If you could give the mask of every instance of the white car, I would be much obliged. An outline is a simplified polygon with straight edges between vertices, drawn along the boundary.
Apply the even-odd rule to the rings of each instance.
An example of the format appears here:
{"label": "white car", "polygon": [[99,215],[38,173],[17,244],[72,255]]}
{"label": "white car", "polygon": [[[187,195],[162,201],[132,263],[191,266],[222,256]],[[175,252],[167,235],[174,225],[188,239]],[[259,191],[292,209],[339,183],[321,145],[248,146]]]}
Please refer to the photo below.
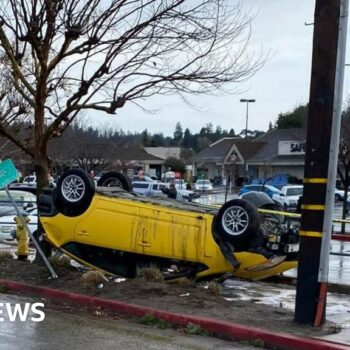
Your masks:
{"label": "white car", "polygon": [[[23,182],[24,185],[27,185],[36,187],[37,183],[36,175],[31,175],[24,177]],[[48,179],[49,181],[49,185],[51,186],[55,186],[55,182],[54,178],[50,175]]]}
{"label": "white car", "polygon": [[283,209],[286,211],[291,210],[295,211],[297,208],[297,204],[300,197],[303,193],[303,185],[287,185],[282,187],[280,194],[274,194],[272,197],[273,200],[278,203],[282,205]]}
{"label": "white car", "polygon": [[[18,207],[23,210],[32,209],[36,207],[36,196],[30,192],[18,190],[10,190],[11,197],[15,202]],[[4,190],[0,190],[0,217],[6,215],[11,215],[15,210],[13,207],[12,203],[8,196],[7,192]]]}
{"label": "white car", "polygon": [[141,181],[133,181],[132,184],[133,188],[133,192],[144,195],[149,196],[163,196],[164,198],[165,194],[162,191],[162,189],[170,187],[168,183],[155,182]]}
{"label": "white car", "polygon": [[182,179],[174,179],[172,182],[174,183],[177,190],[185,190],[187,187],[187,183]]}
{"label": "white car", "polygon": [[204,179],[200,179],[198,180],[197,180],[194,186],[196,191],[211,191],[213,190],[213,186],[210,180]]}
{"label": "white car", "polygon": [[[15,221],[16,215],[7,215],[9,216],[4,216],[0,217],[0,243],[5,241],[14,239],[16,231],[16,225]],[[38,216],[37,209],[33,209],[32,211],[28,212],[28,217],[30,221],[29,220],[28,227],[32,234],[33,233],[37,230],[38,218]]]}
{"label": "white car", "polygon": [[[335,200],[338,201],[343,201],[345,196],[345,192],[344,190],[340,190],[336,188],[335,191]],[[349,192],[350,194],[350,191]]]}

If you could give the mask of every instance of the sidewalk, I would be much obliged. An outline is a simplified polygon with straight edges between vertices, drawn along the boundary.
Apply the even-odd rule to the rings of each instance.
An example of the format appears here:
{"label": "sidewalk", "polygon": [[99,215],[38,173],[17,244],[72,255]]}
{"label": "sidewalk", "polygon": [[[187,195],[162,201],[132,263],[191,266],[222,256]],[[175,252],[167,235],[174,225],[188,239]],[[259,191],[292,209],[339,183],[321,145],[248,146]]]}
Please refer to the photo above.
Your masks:
{"label": "sidewalk", "polygon": [[[281,310],[289,310],[293,311],[295,306],[295,288],[287,285],[278,285],[265,282],[246,282],[239,280],[226,280],[224,283],[225,288],[224,292],[227,299],[232,301],[239,300],[254,300],[255,303],[260,304],[272,305]],[[340,330],[339,333],[323,336],[317,338],[341,343],[350,347],[350,296],[345,294],[333,293],[328,293],[327,301],[326,316],[327,321],[334,323],[335,330]],[[230,297],[231,291],[234,290],[234,295]]]}
{"label": "sidewalk", "polygon": [[227,336],[240,340],[254,341],[261,340],[265,346],[272,346],[277,349],[281,349],[290,350],[294,349],[317,350],[344,350],[349,349],[349,333],[347,332],[336,335],[321,337],[318,339],[279,332],[275,332],[253,327],[240,325],[236,323],[210,318],[176,313],[127,303],[118,301],[104,299],[50,288],[46,288],[5,280],[0,280],[0,285],[4,286],[11,291],[32,296],[37,296],[53,300],[68,302],[73,304],[90,308],[101,308],[105,310],[139,317],[147,314],[151,314],[172,324],[181,325],[196,324],[216,335]]}

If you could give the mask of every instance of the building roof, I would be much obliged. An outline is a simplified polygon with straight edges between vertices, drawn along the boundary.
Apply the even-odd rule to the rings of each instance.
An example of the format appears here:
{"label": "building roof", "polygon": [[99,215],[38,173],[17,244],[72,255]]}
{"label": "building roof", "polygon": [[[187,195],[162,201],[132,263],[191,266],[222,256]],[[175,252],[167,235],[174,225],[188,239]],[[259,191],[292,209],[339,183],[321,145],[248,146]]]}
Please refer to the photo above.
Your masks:
{"label": "building roof", "polygon": [[124,161],[163,161],[171,157],[180,159],[181,148],[179,147],[130,147],[116,150],[117,156],[116,156],[119,160]]}
{"label": "building roof", "polygon": [[134,147],[132,148],[124,148],[118,152],[117,158],[122,161],[150,161],[155,160],[159,161],[163,159],[157,157],[146,152],[144,148],[140,147]]}
{"label": "building roof", "polygon": [[267,163],[275,163],[273,162],[282,163],[289,163],[304,162],[305,154],[288,156],[284,155],[278,155],[278,147],[279,141],[306,141],[306,129],[296,128],[292,129],[280,129],[272,130],[254,140],[254,142],[263,142],[266,144],[262,147],[254,154],[247,161],[252,164]]}
{"label": "building roof", "polygon": [[161,159],[165,160],[169,158],[175,158],[180,159],[181,149],[180,147],[144,147],[145,152],[146,152],[151,155]]}
{"label": "building roof", "polygon": [[247,142],[243,139],[239,137],[227,137],[219,140],[213,143],[208,147],[197,154],[192,158],[193,161],[208,162],[224,162],[229,155],[232,151],[235,145],[240,154],[245,160],[257,152],[266,142],[253,142],[249,141]]}

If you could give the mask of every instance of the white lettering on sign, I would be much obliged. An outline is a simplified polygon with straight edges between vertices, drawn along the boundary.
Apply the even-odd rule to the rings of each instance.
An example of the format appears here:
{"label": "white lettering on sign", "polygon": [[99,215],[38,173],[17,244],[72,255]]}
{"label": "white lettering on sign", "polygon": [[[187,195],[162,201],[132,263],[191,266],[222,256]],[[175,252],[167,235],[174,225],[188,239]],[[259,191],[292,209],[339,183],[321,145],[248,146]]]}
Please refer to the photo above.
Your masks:
{"label": "white lettering on sign", "polygon": [[[26,303],[22,304],[18,303],[13,304],[9,303],[0,303],[0,322],[11,321],[9,322],[14,322],[19,319],[22,323],[28,320],[28,319],[34,322],[42,322],[45,318],[45,312],[40,308],[44,308],[44,303]],[[7,313],[7,318],[1,317]],[[6,310],[6,313],[3,312]]]}
{"label": "white lettering on sign", "polygon": [[304,155],[306,150],[306,142],[304,141],[279,141],[278,146],[278,155]]}

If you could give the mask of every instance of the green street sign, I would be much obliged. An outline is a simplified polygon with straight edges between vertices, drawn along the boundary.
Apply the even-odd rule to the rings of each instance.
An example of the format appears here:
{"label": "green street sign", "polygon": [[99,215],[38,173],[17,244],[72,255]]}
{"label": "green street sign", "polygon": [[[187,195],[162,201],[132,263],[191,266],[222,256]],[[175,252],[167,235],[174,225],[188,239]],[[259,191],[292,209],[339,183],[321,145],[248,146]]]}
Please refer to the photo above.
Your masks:
{"label": "green street sign", "polygon": [[0,188],[3,188],[18,178],[18,174],[16,168],[11,160],[6,160],[0,163]]}

